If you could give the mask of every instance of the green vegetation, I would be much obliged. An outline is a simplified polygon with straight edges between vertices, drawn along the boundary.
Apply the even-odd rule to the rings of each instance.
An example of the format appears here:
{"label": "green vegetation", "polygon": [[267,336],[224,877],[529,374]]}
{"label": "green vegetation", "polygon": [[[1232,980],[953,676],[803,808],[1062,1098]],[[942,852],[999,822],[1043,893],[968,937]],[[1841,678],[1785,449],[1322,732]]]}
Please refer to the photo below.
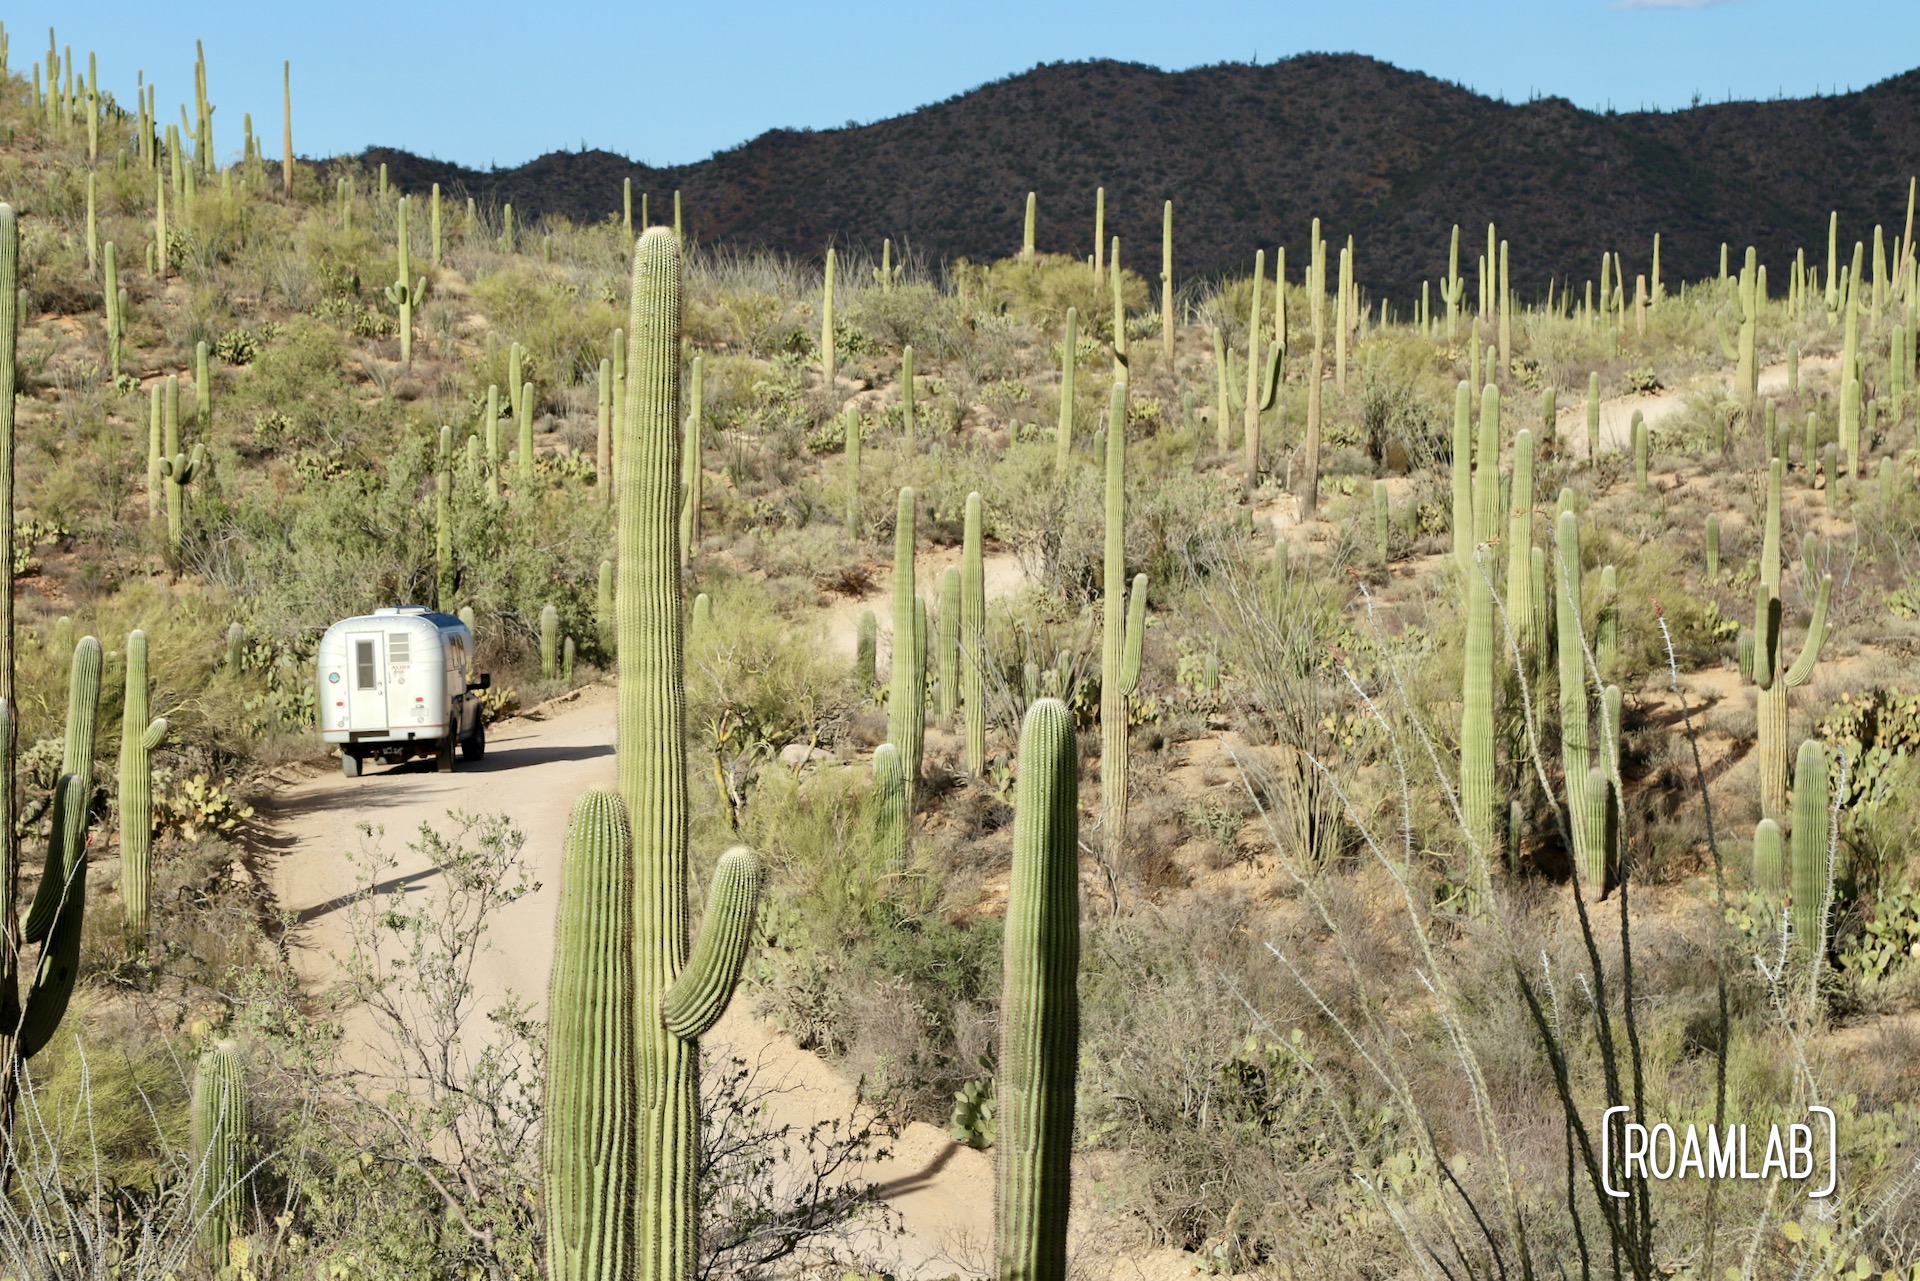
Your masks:
{"label": "green vegetation", "polygon": [[[219,166],[203,65],[184,128],[119,103],[55,56],[0,99],[0,482],[12,572],[0,601],[2,1006],[18,1009],[15,1185],[0,1214],[0,1275],[63,1275],[115,1232],[132,1276],[564,1276],[770,1276],[755,1250],[844,1221],[860,1194],[818,1186],[805,1214],[742,1193],[797,1163],[728,1129],[755,1107],[698,1047],[733,998],[862,1085],[873,1127],[929,1121],[995,1153],[998,1275],[1059,1281],[1077,1215],[1115,1249],[1260,1276],[1522,1276],[1831,1277],[1913,1265],[1920,1215],[1909,1173],[1920,1134],[1901,1037],[1920,1004],[1920,874],[1908,854],[1920,793],[1916,256],[1911,225],[1784,261],[1729,247],[1724,278],[1696,282],[1595,246],[1596,279],[1534,293],[1526,242],[1452,229],[1446,274],[1398,305],[1370,291],[1372,245],[1337,228],[1222,279],[1185,278],[1164,192],[1159,288],[1122,267],[1103,192],[1064,253],[1032,200],[1007,258],[945,267],[841,243],[818,265],[702,247],[699,201],[669,231],[610,188],[603,221],[532,220],[337,163],[268,168],[250,124],[239,164]],[[261,800],[317,754],[313,646],[333,619],[415,600],[470,619],[492,717],[593,684],[616,725],[618,788],[580,796],[565,836],[471,815],[415,838],[447,897],[431,911],[376,866],[356,903],[372,913],[327,1002],[287,964]],[[1817,1224],[1794,1188],[1633,1179],[1609,1196],[1594,1139],[1608,1107],[1675,1122],[1792,1123],[1821,1101],[1841,1115],[1839,1189]],[[481,1004],[458,963],[529,884],[519,842],[565,842],[548,1019]],[[97,1180],[139,1213],[58,1219],[50,1190]],[[354,1063],[367,1027],[414,1029],[382,1076]],[[883,1268],[851,1246],[821,1267]],[[84,1106],[94,1131],[43,1125]]]}

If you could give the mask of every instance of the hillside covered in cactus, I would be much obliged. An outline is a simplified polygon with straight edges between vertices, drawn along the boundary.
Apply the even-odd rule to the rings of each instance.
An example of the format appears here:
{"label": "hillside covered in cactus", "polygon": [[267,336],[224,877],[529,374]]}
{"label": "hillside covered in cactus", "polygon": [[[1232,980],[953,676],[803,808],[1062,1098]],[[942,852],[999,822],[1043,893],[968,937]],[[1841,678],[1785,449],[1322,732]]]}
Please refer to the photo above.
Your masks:
{"label": "hillside covered in cactus", "polygon": [[607,197],[627,179],[657,202],[684,191],[693,231],[707,245],[771,250],[815,261],[830,241],[875,251],[884,236],[936,263],[953,258],[993,259],[1019,234],[1020,203],[1028,189],[1040,194],[1042,249],[1086,256],[1090,190],[1108,188],[1111,229],[1130,243],[1151,243],[1161,200],[1177,198],[1186,217],[1182,260],[1201,277],[1242,270],[1256,248],[1285,244],[1297,262],[1312,216],[1354,232],[1370,247],[1360,279],[1373,290],[1404,298],[1445,266],[1433,226],[1499,224],[1527,247],[1517,280],[1529,291],[1591,275],[1601,249],[1639,245],[1664,232],[1674,273],[1692,279],[1713,270],[1720,244],[1755,245],[1771,263],[1814,241],[1834,208],[1854,227],[1882,219],[1903,195],[1903,168],[1920,148],[1920,70],[1851,92],[1812,99],[1707,104],[1669,112],[1594,112],[1553,97],[1511,104],[1361,55],[1304,54],[1264,65],[1224,64],[1175,72],[1109,61],[1046,64],[895,118],[833,130],[774,130],[697,163],[659,167],[601,151],[553,152],[519,167],[478,171],[409,154],[400,138],[355,158],[370,168],[382,163],[411,190],[437,182],[492,204],[594,224],[619,207]]}
{"label": "hillside covered in cactus", "polygon": [[[706,239],[728,208],[692,182],[654,193],[613,173],[583,220],[385,166],[297,158],[298,66],[280,104],[227,104],[205,59],[135,84],[59,44],[25,64],[1,36],[0,355],[0,1086],[0,1279],[730,1281],[1612,1278],[1920,1278],[1920,871],[1911,848],[1920,813],[1920,179],[1861,160],[1784,242],[1724,224],[1606,222],[1570,242],[1571,278],[1511,192],[1477,220],[1414,216],[1391,233],[1340,204],[1261,213],[1243,253],[1195,177],[1136,207],[1117,154],[1011,187],[965,262],[905,251],[915,227],[799,223],[791,256]],[[315,664],[330,624],[414,604],[472,650],[485,749],[421,715],[420,760],[339,754],[317,728],[343,695]],[[1602,1146],[1618,1108],[1647,1123],[1748,1135],[1750,1178],[1658,1174]],[[1837,1154],[1803,1173],[1772,1161],[1764,1135],[1828,1110]],[[1379,63],[1306,58],[1291,65],[1378,97]]]}

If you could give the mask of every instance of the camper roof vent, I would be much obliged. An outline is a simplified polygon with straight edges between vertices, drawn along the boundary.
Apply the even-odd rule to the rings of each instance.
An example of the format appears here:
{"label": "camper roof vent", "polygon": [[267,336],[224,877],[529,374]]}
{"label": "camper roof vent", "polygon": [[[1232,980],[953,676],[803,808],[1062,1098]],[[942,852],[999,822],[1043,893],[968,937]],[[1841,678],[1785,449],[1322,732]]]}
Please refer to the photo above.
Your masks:
{"label": "camper roof vent", "polygon": [[424,615],[430,612],[426,607],[415,605],[402,605],[404,606],[382,607],[374,611],[375,616],[415,616]]}

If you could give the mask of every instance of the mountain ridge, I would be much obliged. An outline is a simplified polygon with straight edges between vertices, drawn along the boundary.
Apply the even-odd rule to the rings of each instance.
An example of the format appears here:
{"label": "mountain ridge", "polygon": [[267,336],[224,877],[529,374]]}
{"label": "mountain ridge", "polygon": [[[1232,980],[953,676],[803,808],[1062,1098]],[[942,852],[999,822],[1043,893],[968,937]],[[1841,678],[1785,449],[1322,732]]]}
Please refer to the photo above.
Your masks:
{"label": "mountain ridge", "polygon": [[547,214],[594,223],[619,214],[622,179],[652,196],[656,221],[681,189],[690,233],[702,243],[761,248],[816,260],[829,242],[877,250],[883,236],[932,260],[1001,257],[1019,248],[1026,191],[1038,192],[1038,246],[1048,251],[1090,254],[1094,188],[1107,187],[1108,232],[1122,237],[1124,261],[1157,275],[1162,201],[1175,201],[1177,276],[1245,272],[1256,248],[1287,247],[1289,276],[1299,279],[1312,217],[1335,245],[1356,236],[1358,280],[1403,300],[1445,271],[1450,225],[1462,226],[1462,273],[1472,274],[1490,220],[1510,242],[1515,286],[1531,292],[1596,275],[1602,250],[1626,253],[1629,277],[1646,269],[1657,230],[1667,280],[1715,273],[1723,233],[1737,254],[1749,243],[1780,272],[1797,247],[1824,262],[1828,211],[1840,212],[1844,252],[1883,223],[1890,243],[1904,221],[1909,175],[1920,151],[1920,68],[1841,96],[1699,105],[1672,112],[1596,113],[1551,96],[1513,104],[1358,54],[1305,54],[1269,65],[1223,64],[1176,72],[1111,61],[1045,64],[928,106],[869,124],[813,131],[775,129],[689,165],[648,166],[605,151],[553,152],[515,168],[478,171],[380,146],[343,161],[387,168],[401,187],[513,205],[523,223]]}

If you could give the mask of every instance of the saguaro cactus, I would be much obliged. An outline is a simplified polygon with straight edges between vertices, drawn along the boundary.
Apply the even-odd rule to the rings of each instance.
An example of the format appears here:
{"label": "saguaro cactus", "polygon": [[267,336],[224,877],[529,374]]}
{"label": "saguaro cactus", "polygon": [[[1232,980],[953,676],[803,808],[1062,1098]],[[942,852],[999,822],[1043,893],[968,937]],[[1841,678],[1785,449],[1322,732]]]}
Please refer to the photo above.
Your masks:
{"label": "saguaro cactus", "polygon": [[1055,465],[1057,474],[1064,474],[1069,461],[1073,435],[1078,337],[1078,322],[1077,309],[1071,306],[1066,310],[1062,348],[1062,371]]}
{"label": "saguaro cactus", "polygon": [[1824,946],[1827,903],[1831,882],[1828,761],[1825,750],[1816,739],[1803,740],[1798,751],[1793,783],[1793,824],[1791,835],[1792,932],[1802,948],[1812,953]]}
{"label": "saguaro cactus", "polygon": [[914,452],[916,420],[915,353],[911,344],[905,344],[902,349],[901,373],[902,445],[904,451],[909,454]]}
{"label": "saguaro cactus", "polygon": [[[1144,577],[1135,580],[1134,616],[1128,608],[1125,568],[1125,388],[1116,384],[1110,400],[1105,462],[1105,544],[1103,562],[1103,624],[1101,726],[1101,784],[1103,843],[1109,867],[1117,867],[1124,849],[1129,755],[1129,701],[1137,681],[1144,616]],[[1133,655],[1129,681],[1128,655]]]}
{"label": "saguaro cactus", "polygon": [[857,407],[850,404],[843,417],[846,497],[846,531],[849,538],[858,538],[861,523],[860,482],[862,439],[861,419]]}
{"label": "saguaro cactus", "polygon": [[909,808],[918,779],[924,730],[924,674],[915,652],[917,601],[914,564],[916,511],[914,491],[910,487],[900,490],[897,508],[891,655],[892,678],[889,699],[889,740],[900,750]]}
{"label": "saguaro cactus", "polygon": [[965,723],[965,757],[968,773],[979,779],[985,772],[984,646],[985,612],[984,567],[982,540],[982,499],[977,492],[969,493],[965,503],[961,592],[960,645],[962,660],[962,706]]}
{"label": "saguaro cactus", "polygon": [[875,838],[887,855],[889,865],[897,869],[904,866],[907,860],[909,819],[906,782],[898,750],[892,743],[882,743],[876,748],[872,761],[872,785],[871,800]]}
{"label": "saguaro cactus", "polygon": [[1531,430],[1523,429],[1516,434],[1507,530],[1508,560],[1504,607],[1523,664],[1531,664],[1535,654],[1539,622],[1534,615],[1532,590],[1534,441]]}
{"label": "saguaro cactus", "polygon": [[758,888],[758,861],[745,849],[730,850],[719,861],[697,950],[689,957],[687,940],[688,814],[685,749],[684,643],[677,534],[679,462],[681,247],[673,232],[652,228],[636,243],[628,347],[628,383],[619,471],[616,604],[618,660],[617,761],[621,794],[631,815],[635,853],[634,1008],[636,1091],[639,1103],[633,1187],[641,1196],[638,1207],[610,1206],[610,1213],[632,1225],[640,1281],[684,1281],[692,1275],[698,1222],[699,1118],[697,1042],[723,1012],[734,990],[749,942]]}
{"label": "saguaro cactus", "polygon": [[408,219],[409,198],[402,195],[397,202],[397,241],[398,277],[384,290],[385,297],[397,310],[401,363],[410,369],[413,311],[423,300],[426,283],[425,276],[411,276]]}
{"label": "saguaro cactus", "polygon": [[1490,863],[1496,850],[1498,805],[1495,791],[1493,716],[1494,677],[1492,551],[1477,547],[1475,564],[1466,575],[1465,596],[1466,614],[1463,670],[1460,762],[1460,799],[1465,825],[1476,859],[1476,880],[1483,860]]}
{"label": "saguaro cactus", "polygon": [[452,470],[453,448],[451,426],[442,425],[437,452],[435,505],[436,561],[436,606],[444,612],[450,604],[454,593],[451,520]]}
{"label": "saguaro cactus", "polygon": [[555,679],[556,672],[559,620],[557,608],[552,603],[543,607],[540,617],[540,648],[543,678],[549,680]]}
{"label": "saguaro cactus", "polygon": [[635,1132],[640,1118],[635,1076],[635,872],[633,843],[624,804],[616,792],[593,789],[576,801],[566,841],[550,991],[543,1144],[548,1272],[557,1281],[623,1281],[629,1276],[634,1225],[626,1216],[635,1195]]}
{"label": "saguaro cactus", "polygon": [[1078,798],[1075,736],[1071,712],[1058,699],[1044,698],[1028,709],[1019,746],[1013,860],[1005,926],[997,1102],[995,1235],[998,1277],[1003,1281],[1065,1281],[1079,1019],[1077,984],[1079,961]]}
{"label": "saguaro cactus", "polygon": [[211,1267],[222,1270],[228,1265],[230,1240],[245,1233],[242,1218],[247,1205],[245,1151],[248,1122],[248,1098],[236,1043],[224,1039],[208,1049],[197,1063],[193,1084],[190,1117],[190,1140],[194,1163],[191,1201],[201,1251]]}
{"label": "saguaro cactus", "polygon": [[1780,519],[1782,464],[1777,458],[1770,464],[1766,515],[1757,591],[1753,679],[1759,690],[1756,755],[1759,759],[1762,815],[1777,819],[1785,816],[1787,797],[1788,692],[1810,681],[1828,634],[1827,617],[1831,593],[1831,576],[1822,576],[1804,644],[1790,668],[1784,665],[1782,634]]}
{"label": "saguaro cactus", "polygon": [[1582,571],[1578,519],[1574,512],[1562,510],[1557,518],[1555,555],[1556,569],[1555,608],[1563,779],[1576,864],[1585,892],[1596,899],[1605,891],[1606,849],[1588,839],[1588,783],[1591,766],[1590,709],[1582,611]]}
{"label": "saguaro cactus", "polygon": [[1452,542],[1455,559],[1462,574],[1472,571],[1475,540],[1473,497],[1473,470],[1472,391],[1469,381],[1461,380],[1456,387],[1451,466],[1452,520]]}
{"label": "saguaro cactus", "polygon": [[518,407],[518,486],[515,498],[530,498],[533,493],[535,477],[535,454],[533,421],[534,401],[533,384],[525,381],[522,386]]}
{"label": "saguaro cactus", "polygon": [[118,798],[122,868],[121,891],[129,933],[136,939],[144,938],[147,928],[152,875],[151,860],[152,820],[151,755],[168,730],[165,718],[149,720],[149,701],[147,639],[143,630],[130,631],[126,645],[127,663],[120,758]]}
{"label": "saguaro cactus", "polygon": [[77,977],[86,897],[88,808],[102,663],[101,646],[89,635],[76,644],[71,662],[68,715],[61,775],[54,795],[49,843],[41,883],[19,927],[19,938],[26,943],[44,943],[19,1029],[18,1057],[30,1058],[48,1043],[62,1020]]}
{"label": "saguaro cactus", "polygon": [[836,268],[836,253],[830,246],[826,251],[821,314],[821,337],[820,341],[822,380],[822,386],[830,391],[835,387],[836,355],[834,325],[834,292]]}
{"label": "saguaro cactus", "polygon": [[164,484],[169,553],[177,559],[183,542],[185,517],[185,490],[205,469],[204,445],[196,444],[189,453],[181,451],[179,435],[179,380],[177,375],[167,375],[163,400],[163,447],[158,469]]}
{"label": "saguaro cactus", "polygon": [[859,617],[856,634],[855,675],[862,690],[871,690],[877,683],[877,616],[870,610],[865,610]]}
{"label": "saguaro cactus", "polygon": [[604,357],[600,363],[597,391],[596,489],[603,502],[610,502],[612,494],[612,421],[613,409],[612,362]]}

